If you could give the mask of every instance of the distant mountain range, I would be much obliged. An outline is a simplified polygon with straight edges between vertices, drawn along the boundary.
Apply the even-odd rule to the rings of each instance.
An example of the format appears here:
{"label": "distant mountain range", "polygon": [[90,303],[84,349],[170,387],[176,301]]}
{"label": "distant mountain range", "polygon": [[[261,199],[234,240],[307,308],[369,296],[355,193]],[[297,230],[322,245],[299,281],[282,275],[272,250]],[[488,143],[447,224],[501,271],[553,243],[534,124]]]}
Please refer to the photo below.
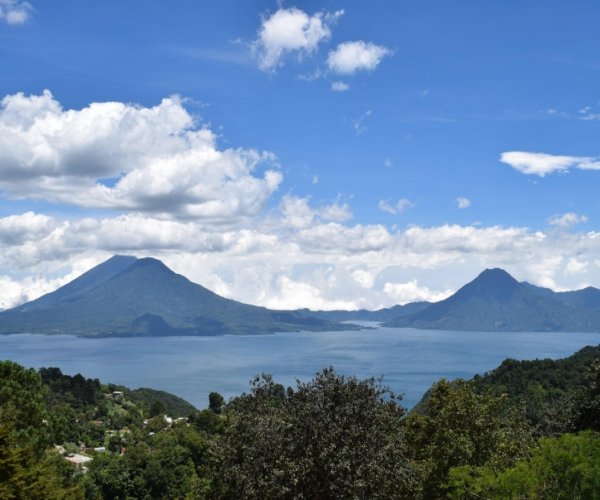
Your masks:
{"label": "distant mountain range", "polygon": [[413,314],[395,318],[384,323],[384,326],[469,331],[600,331],[600,290],[590,287],[578,291],[566,292],[554,292],[550,289],[538,287],[525,282],[519,282],[502,269],[486,269],[475,279],[444,300],[432,304]]}
{"label": "distant mountain range", "polygon": [[0,334],[17,333],[66,334],[90,337],[99,336],[156,336],[189,335],[257,334],[281,331],[315,330],[336,330],[347,328],[325,319],[315,318],[292,311],[277,311],[241,303],[224,298],[172,271],[160,261],[152,258],[138,259],[126,256],[114,256],[73,281],[51,293],[0,314]]}
{"label": "distant mountain range", "polygon": [[600,331],[600,290],[590,287],[578,291],[558,292],[517,281],[502,269],[488,269],[447,299],[435,303],[419,302],[372,311],[310,311],[306,309],[294,311],[279,311],[245,304],[224,298],[172,271],[158,259],[115,256],[66,285],[33,301],[0,313],[0,334],[17,333],[66,334],[90,337],[99,336],[156,336],[191,335],[255,334],[302,330],[321,331],[355,328],[340,322],[363,321],[376,321],[390,327],[474,331]]}
{"label": "distant mountain range", "polygon": [[313,311],[306,308],[296,311],[302,315],[324,319],[335,322],[369,321],[383,323],[421,311],[432,304],[423,300],[422,302],[409,303],[405,305],[398,305],[373,311],[364,309],[351,311],[343,310],[321,311]]}

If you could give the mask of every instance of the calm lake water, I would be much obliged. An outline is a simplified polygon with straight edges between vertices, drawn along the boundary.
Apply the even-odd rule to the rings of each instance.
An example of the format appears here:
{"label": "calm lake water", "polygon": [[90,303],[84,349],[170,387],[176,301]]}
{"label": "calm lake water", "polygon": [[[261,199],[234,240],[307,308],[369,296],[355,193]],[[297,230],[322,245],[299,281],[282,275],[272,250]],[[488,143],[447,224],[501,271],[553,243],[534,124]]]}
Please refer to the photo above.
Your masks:
{"label": "calm lake water", "polygon": [[439,378],[467,378],[494,368],[506,357],[518,359],[557,358],[568,356],[584,346],[600,344],[600,333],[507,333],[432,331],[409,329],[378,328],[358,331],[282,333],[272,335],[246,336],[84,339],[68,336],[18,335],[0,336],[0,359],[9,359],[29,367],[58,366],[66,375],[80,373],[85,376],[132,387],[148,387],[165,390],[180,396],[200,408],[207,407],[208,392],[216,391],[228,398],[248,390],[250,378],[262,372],[271,373],[279,383],[294,386],[296,377],[308,382],[319,369],[332,365],[339,373],[361,377],[384,375],[384,383],[397,392],[405,394],[404,404],[409,407],[417,403],[427,388]]}

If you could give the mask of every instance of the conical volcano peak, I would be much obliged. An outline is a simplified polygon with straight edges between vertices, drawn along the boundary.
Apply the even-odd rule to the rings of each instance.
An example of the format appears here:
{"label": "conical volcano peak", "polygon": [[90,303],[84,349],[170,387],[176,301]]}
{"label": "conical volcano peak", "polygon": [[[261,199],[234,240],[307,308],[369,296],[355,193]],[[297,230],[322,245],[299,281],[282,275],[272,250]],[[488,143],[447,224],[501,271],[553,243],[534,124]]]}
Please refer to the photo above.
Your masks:
{"label": "conical volcano peak", "polygon": [[138,258],[130,267],[129,270],[137,270],[144,269],[154,271],[159,271],[168,272],[172,274],[176,274],[161,261],[157,259],[150,257]]}
{"label": "conical volcano peak", "polygon": [[464,299],[468,297],[487,297],[501,300],[505,300],[509,297],[521,286],[520,283],[504,270],[499,268],[485,269],[482,273],[481,273],[472,281],[460,289],[453,297]]}
{"label": "conical volcano peak", "polygon": [[503,284],[515,285],[519,282],[514,278],[507,272],[503,269],[499,268],[488,268],[481,272],[478,276],[474,281],[483,283],[495,286]]}

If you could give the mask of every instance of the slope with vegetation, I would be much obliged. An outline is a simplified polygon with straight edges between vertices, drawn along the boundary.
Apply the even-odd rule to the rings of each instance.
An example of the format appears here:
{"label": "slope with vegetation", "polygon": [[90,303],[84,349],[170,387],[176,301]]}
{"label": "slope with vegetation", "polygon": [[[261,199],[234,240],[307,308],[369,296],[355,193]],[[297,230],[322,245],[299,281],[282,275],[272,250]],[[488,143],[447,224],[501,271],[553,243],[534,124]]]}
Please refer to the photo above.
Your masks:
{"label": "slope with vegetation", "polygon": [[[210,393],[208,410],[192,410],[186,419],[165,418],[171,399],[159,392],[141,391],[137,403],[133,392],[79,376],[67,377],[55,369],[29,370],[8,361],[0,363],[0,498],[188,498],[235,499],[367,498],[371,499],[600,498],[600,348],[587,348],[562,361],[505,362],[497,369],[468,381],[440,381],[434,384],[417,409],[407,413],[399,398],[377,380],[341,376],[330,368],[317,373],[314,379],[287,389],[265,374],[253,380],[249,392],[227,402],[217,393]],[[82,468],[71,464],[52,446],[61,444],[67,453],[77,451],[93,459]],[[536,398],[535,412],[527,409],[533,393]],[[185,412],[186,404],[179,402],[173,407]]]}

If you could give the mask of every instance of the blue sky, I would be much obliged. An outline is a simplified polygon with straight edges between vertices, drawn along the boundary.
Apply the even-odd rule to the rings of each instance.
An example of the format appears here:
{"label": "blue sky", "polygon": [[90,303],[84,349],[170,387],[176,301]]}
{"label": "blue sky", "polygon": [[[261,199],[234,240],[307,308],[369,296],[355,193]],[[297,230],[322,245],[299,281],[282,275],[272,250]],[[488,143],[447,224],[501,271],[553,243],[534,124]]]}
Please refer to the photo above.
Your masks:
{"label": "blue sky", "polygon": [[486,267],[502,266],[518,278],[560,290],[600,284],[599,209],[600,148],[597,138],[600,121],[598,3],[590,1],[466,1],[456,2],[352,1],[88,2],[0,0],[0,241],[1,307],[8,307],[48,291],[116,252],[157,256],[188,277],[232,298],[273,307],[374,308],[415,300],[443,298]]}

